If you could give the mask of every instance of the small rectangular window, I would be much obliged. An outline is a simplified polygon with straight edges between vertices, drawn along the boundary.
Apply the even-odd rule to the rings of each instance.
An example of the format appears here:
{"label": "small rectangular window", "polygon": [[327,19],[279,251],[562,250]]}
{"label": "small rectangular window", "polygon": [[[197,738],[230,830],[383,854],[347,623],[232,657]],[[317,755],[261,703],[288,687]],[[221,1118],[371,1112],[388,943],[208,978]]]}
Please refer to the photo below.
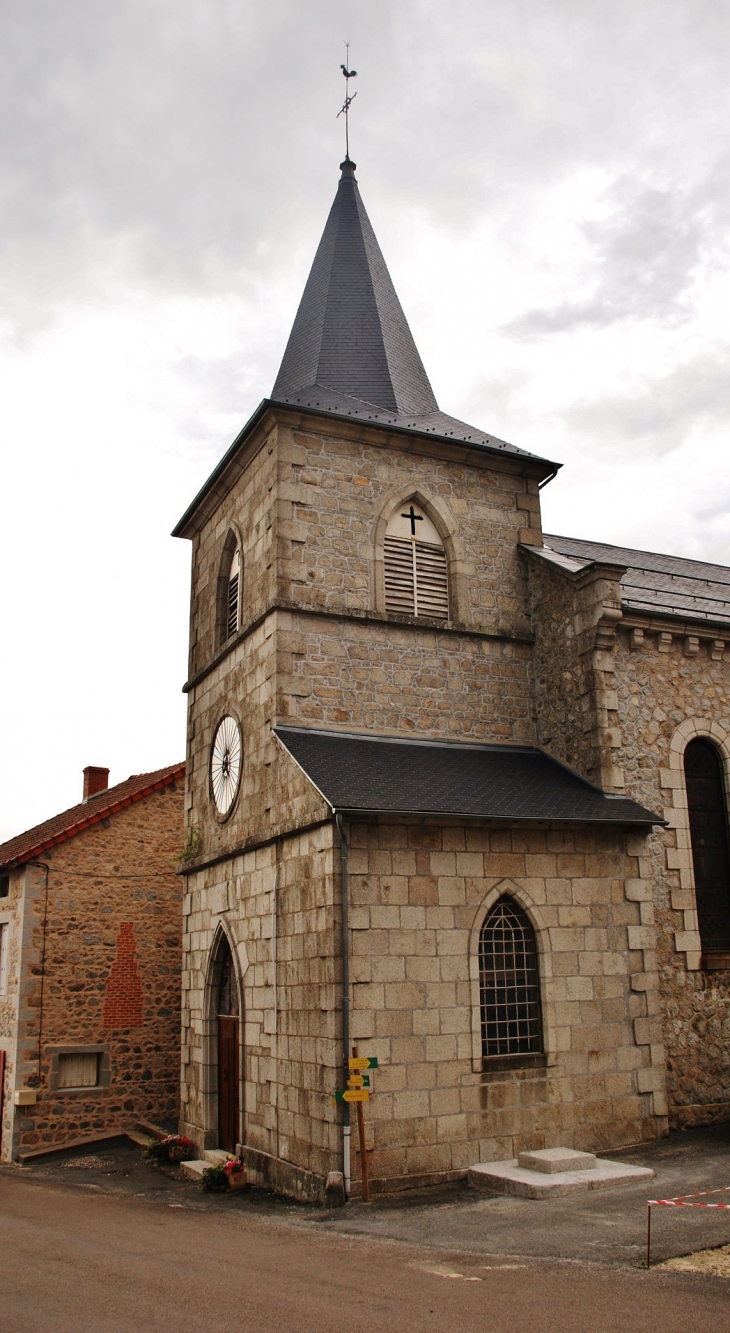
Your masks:
{"label": "small rectangular window", "polygon": [[60,1054],[58,1064],[58,1087],[67,1089],[88,1088],[98,1086],[99,1080],[99,1054],[95,1052],[86,1054]]}
{"label": "small rectangular window", "polygon": [[10,888],[10,878],[9,874],[2,874],[0,877],[0,899],[9,897]]}
{"label": "small rectangular window", "polygon": [[0,926],[0,995],[7,994],[8,968],[9,927],[6,922]]}

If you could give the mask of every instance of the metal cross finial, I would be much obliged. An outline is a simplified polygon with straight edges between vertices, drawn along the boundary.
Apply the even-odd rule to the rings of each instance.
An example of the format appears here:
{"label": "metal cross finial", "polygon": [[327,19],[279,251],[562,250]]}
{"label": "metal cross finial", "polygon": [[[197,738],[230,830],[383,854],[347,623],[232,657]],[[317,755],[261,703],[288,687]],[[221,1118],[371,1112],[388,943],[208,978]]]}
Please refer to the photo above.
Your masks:
{"label": "metal cross finial", "polygon": [[411,535],[416,536],[416,527],[415,525],[417,521],[422,521],[423,517],[415,512],[412,502],[408,512],[400,515],[403,517],[410,520],[411,530]]}
{"label": "metal cross finial", "polygon": [[338,113],[338,117],[344,113],[345,117],[346,141],[346,160],[349,160],[349,109],[357,93],[349,95],[349,80],[357,76],[357,71],[349,69],[349,50],[350,42],[346,40],[346,64],[341,64],[340,67],[346,80],[346,95],[344,103],[341,109]]}

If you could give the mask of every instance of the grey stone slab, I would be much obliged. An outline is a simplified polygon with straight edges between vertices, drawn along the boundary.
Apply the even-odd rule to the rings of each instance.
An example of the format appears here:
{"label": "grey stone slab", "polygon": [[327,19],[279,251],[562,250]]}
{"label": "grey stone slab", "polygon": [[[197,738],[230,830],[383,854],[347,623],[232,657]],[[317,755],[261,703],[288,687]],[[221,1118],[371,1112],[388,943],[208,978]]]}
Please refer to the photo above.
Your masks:
{"label": "grey stone slab", "polygon": [[204,1171],[210,1167],[211,1163],[204,1160],[191,1160],[180,1163],[180,1167],[183,1175],[190,1179],[197,1180],[201,1179]]}
{"label": "grey stone slab", "polygon": [[468,1181],[472,1187],[529,1199],[553,1198],[586,1191],[610,1188],[626,1184],[633,1184],[653,1178],[655,1172],[648,1168],[620,1163],[604,1159],[597,1159],[595,1168],[556,1172],[552,1174],[524,1169],[516,1159],[497,1162],[475,1164],[468,1173]]}
{"label": "grey stone slab", "polygon": [[581,1171],[597,1168],[597,1158],[595,1154],[561,1147],[540,1150],[519,1152],[517,1160],[518,1165],[527,1170],[540,1172],[544,1174],[552,1174],[569,1171]]}

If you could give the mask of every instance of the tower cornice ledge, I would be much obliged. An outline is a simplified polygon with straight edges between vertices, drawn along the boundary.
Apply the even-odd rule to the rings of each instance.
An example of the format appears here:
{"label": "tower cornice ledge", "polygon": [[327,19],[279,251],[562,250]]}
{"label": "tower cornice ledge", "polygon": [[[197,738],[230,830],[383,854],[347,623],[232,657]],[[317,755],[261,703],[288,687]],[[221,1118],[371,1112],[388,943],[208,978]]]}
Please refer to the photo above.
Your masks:
{"label": "tower cornice ledge", "polygon": [[192,538],[213,514],[265,443],[272,429],[279,424],[310,434],[317,433],[385,449],[398,449],[459,464],[507,472],[544,482],[556,475],[560,465],[534,455],[513,449],[502,442],[488,443],[387,421],[372,419],[318,407],[264,399],[226,452],[172,532],[175,537]]}
{"label": "tower cornice ledge", "polygon": [[387,624],[399,629],[410,628],[417,632],[429,631],[450,636],[532,645],[535,637],[529,629],[518,627],[499,627],[494,629],[423,617],[405,616],[387,612],[342,608],[312,606],[297,602],[278,599],[269,603],[263,611],[240,629],[238,633],[224,644],[207,664],[186,681],[181,690],[185,695],[194,689],[224,661],[270,616],[278,612],[343,621],[349,620],[364,624]]}

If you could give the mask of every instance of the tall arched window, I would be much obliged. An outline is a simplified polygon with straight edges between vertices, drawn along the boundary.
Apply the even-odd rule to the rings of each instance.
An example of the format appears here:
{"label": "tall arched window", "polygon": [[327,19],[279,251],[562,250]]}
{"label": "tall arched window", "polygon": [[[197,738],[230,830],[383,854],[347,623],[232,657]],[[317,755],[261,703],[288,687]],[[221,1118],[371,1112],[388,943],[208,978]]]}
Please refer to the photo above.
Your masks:
{"label": "tall arched window", "polygon": [[242,566],[240,549],[237,545],[232,557],[227,583],[226,618],[226,626],[225,639],[232,637],[237,631],[240,624],[241,589],[242,578],[241,580]]}
{"label": "tall arched window", "polygon": [[726,794],[721,759],[716,747],[703,737],[689,741],[684,753],[684,761],[698,918],[703,958],[711,961],[713,954],[730,954],[730,864]]}
{"label": "tall arched window", "polygon": [[542,1031],[537,953],[534,931],[526,914],[513,898],[504,895],[490,910],[481,929],[479,944],[479,967],[482,1043],[482,1052],[485,1057],[534,1053],[542,1051]]}
{"label": "tall arched window", "polygon": [[384,544],[386,610],[402,614],[426,616],[442,620],[449,619],[449,595],[446,553],[439,533],[428,516],[411,502],[397,509],[388,522]]}

